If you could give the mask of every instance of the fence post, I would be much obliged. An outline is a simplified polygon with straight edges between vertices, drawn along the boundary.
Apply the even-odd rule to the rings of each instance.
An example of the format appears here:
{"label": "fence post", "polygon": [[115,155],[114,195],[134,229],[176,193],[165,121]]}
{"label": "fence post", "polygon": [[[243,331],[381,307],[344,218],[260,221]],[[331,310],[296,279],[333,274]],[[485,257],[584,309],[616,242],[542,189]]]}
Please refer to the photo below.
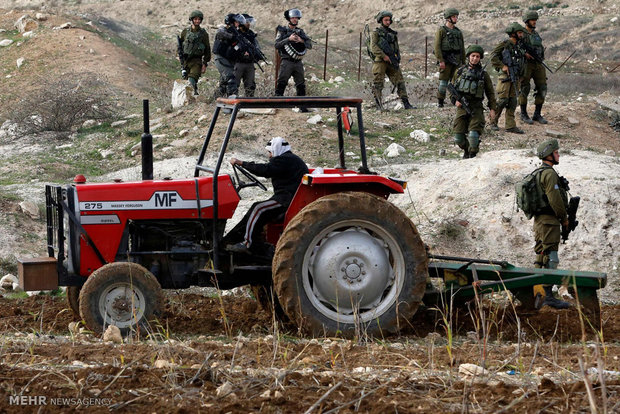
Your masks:
{"label": "fence post", "polygon": [[427,78],[428,74],[428,36],[425,36],[425,66],[424,64],[425,70],[425,79]]}
{"label": "fence post", "polygon": [[360,32],[359,37],[359,49],[358,66],[358,70],[357,79],[358,83],[360,81],[361,67],[362,47],[362,32]]}
{"label": "fence post", "polygon": [[327,60],[328,44],[328,29],[326,29],[325,47],[324,58],[324,64],[323,79],[325,82],[326,78],[326,64]]}

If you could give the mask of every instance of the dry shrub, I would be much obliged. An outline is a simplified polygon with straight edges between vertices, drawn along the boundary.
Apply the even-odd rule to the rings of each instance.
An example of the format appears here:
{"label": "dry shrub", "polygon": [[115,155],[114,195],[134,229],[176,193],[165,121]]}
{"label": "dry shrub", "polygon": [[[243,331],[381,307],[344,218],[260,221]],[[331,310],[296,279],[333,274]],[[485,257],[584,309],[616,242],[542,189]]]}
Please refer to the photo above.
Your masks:
{"label": "dry shrub", "polygon": [[75,130],[87,120],[108,121],[114,119],[116,103],[113,98],[108,83],[92,73],[68,73],[59,78],[50,80],[43,78],[39,79],[39,87],[35,90],[26,94],[17,105],[11,116],[12,120],[17,124],[19,135],[35,134],[50,131],[56,133],[60,136],[65,136],[70,132]]}

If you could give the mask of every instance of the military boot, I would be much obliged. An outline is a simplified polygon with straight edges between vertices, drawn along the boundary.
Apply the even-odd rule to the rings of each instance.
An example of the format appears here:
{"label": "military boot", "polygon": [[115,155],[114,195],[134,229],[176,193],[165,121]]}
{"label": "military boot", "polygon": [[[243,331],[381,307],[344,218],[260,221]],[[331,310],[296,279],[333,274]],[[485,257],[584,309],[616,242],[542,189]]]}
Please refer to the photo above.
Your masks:
{"label": "military boot", "polygon": [[444,106],[444,99],[442,98],[438,98],[438,106],[439,108],[443,108]]}
{"label": "military boot", "polygon": [[524,134],[524,131],[516,126],[508,129],[506,129],[506,132],[509,132],[519,134]]}
{"label": "military boot", "polygon": [[567,309],[571,307],[570,303],[563,301],[554,297],[551,284],[546,286],[544,286],[545,296],[540,306],[549,306],[556,309]]}
{"label": "military boot", "polygon": [[193,92],[194,96],[198,96],[197,82],[195,78],[190,77],[188,80],[193,89]]}
{"label": "military boot", "polygon": [[401,99],[404,107],[404,109],[408,110],[412,109],[416,109],[416,107],[411,105],[407,97]]}
{"label": "military boot", "polygon": [[527,113],[526,104],[521,104],[523,105],[520,105],[521,110],[520,115],[521,121],[525,123],[530,125],[534,123],[534,122],[529,116]]}
{"label": "military boot", "polygon": [[532,117],[532,120],[538,122],[542,124],[548,124],[548,122],[541,114],[542,104],[536,104],[535,107],[535,111]]}

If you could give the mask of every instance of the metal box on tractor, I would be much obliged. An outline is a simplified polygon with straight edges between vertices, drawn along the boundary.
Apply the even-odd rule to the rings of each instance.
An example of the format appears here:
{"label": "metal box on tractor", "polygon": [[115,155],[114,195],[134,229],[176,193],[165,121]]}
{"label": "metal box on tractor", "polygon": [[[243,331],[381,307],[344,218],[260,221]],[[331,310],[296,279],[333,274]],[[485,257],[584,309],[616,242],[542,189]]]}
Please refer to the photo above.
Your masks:
{"label": "metal box on tractor", "polygon": [[[152,138],[148,131],[148,104],[145,100],[144,133],[142,137],[142,181],[130,182],[89,183],[79,174],[71,185],[46,185],[47,238],[48,260],[20,260],[23,287],[32,290],[66,285],[69,304],[91,330],[101,332],[110,324],[118,326],[123,334],[149,330],[149,323],[161,316],[164,298],[162,289],[181,289],[193,286],[213,286],[223,290],[250,284],[259,302],[307,334],[354,336],[358,331],[375,336],[395,332],[409,321],[423,301],[429,303],[448,296],[464,301],[492,291],[510,290],[526,310],[534,309],[534,284],[568,284],[595,323],[600,314],[596,290],[606,286],[605,273],[558,270],[518,268],[505,262],[429,255],[412,221],[387,199],[392,194],[403,193],[407,182],[375,174],[368,167],[362,115],[362,99],[338,97],[219,98],[191,179],[153,179]],[[255,177],[237,165],[232,174],[221,173],[237,116],[242,108],[294,108],[333,108],[337,119],[338,153],[334,155],[335,168],[313,169],[301,181],[293,200],[281,221],[265,226],[266,241],[275,247],[266,256],[227,252],[224,245],[226,222],[232,218],[244,187],[264,185]],[[345,138],[342,115],[354,108],[358,125]],[[361,165],[355,171],[345,164],[345,142],[348,151],[357,148]],[[213,136],[217,121],[228,120],[225,136],[217,140]],[[429,277],[442,278],[443,290],[427,291]],[[215,165],[204,165],[208,151],[218,154]],[[56,272],[49,272],[50,260],[55,260]]]}

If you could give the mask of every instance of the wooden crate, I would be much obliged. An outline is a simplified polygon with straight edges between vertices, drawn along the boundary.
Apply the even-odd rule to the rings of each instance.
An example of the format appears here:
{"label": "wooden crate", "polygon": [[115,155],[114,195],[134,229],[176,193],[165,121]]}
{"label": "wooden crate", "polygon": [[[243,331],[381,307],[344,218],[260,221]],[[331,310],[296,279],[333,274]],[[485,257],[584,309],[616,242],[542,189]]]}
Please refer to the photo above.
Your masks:
{"label": "wooden crate", "polygon": [[19,286],[25,291],[50,290],[54,290],[58,288],[57,260],[52,257],[39,257],[35,258],[18,259],[18,264]]}

